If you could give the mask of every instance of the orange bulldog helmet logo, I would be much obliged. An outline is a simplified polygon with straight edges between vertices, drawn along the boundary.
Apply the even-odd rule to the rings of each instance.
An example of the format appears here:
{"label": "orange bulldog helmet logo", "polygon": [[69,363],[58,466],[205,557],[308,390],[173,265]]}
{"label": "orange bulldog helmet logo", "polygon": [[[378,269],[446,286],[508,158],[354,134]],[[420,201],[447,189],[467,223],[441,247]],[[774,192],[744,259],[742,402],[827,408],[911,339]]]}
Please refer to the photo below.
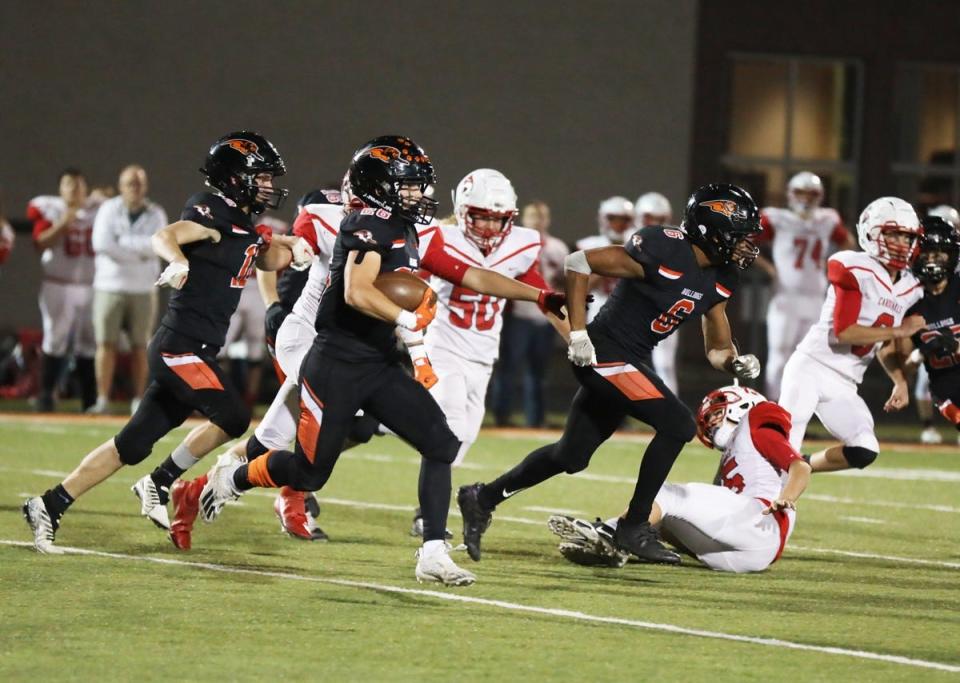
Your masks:
{"label": "orange bulldog helmet logo", "polygon": [[708,208],[712,211],[723,215],[729,219],[738,218],[746,218],[746,212],[739,208],[735,201],[727,200],[711,200],[709,201],[701,202],[700,205]]}
{"label": "orange bulldog helmet logo", "polygon": [[385,163],[390,163],[391,161],[400,157],[400,152],[397,148],[390,146],[379,146],[371,149],[368,153],[370,156]]}
{"label": "orange bulldog helmet logo", "polygon": [[230,139],[225,142],[228,146],[246,156],[251,156],[263,162],[263,158],[258,152],[259,148],[257,144],[249,140],[243,139]]}

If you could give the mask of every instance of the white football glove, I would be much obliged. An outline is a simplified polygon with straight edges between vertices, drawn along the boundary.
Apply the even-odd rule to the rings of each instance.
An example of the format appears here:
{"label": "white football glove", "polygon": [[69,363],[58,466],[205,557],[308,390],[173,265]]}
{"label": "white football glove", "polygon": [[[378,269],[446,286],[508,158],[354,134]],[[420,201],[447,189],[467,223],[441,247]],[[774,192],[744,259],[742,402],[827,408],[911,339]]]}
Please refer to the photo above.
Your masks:
{"label": "white football glove", "polygon": [[761,366],[757,357],[752,354],[735,356],[732,367],[734,375],[740,379],[754,379],[760,374]]}
{"label": "white football glove", "polygon": [[302,271],[308,269],[311,265],[314,255],[313,249],[307,241],[301,237],[292,245],[292,257],[291,268],[297,271]]}
{"label": "white football glove", "polygon": [[583,367],[597,364],[597,359],[594,347],[590,339],[586,330],[575,330],[570,332],[570,336],[568,350],[568,358],[573,364]]}
{"label": "white football glove", "polygon": [[167,286],[173,289],[180,290],[185,284],[188,278],[189,270],[189,265],[177,262],[171,262],[160,275],[155,285],[159,287]]}

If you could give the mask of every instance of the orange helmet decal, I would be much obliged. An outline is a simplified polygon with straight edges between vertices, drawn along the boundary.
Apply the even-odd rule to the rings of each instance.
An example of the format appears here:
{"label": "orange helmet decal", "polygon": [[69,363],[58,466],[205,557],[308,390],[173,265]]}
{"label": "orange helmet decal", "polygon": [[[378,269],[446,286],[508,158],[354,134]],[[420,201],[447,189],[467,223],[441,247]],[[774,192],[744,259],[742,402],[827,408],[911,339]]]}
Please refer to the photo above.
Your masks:
{"label": "orange helmet decal", "polygon": [[244,139],[230,139],[225,142],[228,146],[246,156],[253,156],[259,160],[263,160],[263,157],[258,153],[259,147],[255,142]]}
{"label": "orange helmet decal", "polygon": [[735,201],[727,200],[711,200],[709,201],[701,202],[700,205],[708,208],[712,211],[719,213],[729,218],[738,212],[738,206]]}
{"label": "orange helmet decal", "polygon": [[368,152],[370,156],[383,162],[388,163],[391,161],[400,157],[400,152],[397,148],[390,146],[379,146],[373,148]]}

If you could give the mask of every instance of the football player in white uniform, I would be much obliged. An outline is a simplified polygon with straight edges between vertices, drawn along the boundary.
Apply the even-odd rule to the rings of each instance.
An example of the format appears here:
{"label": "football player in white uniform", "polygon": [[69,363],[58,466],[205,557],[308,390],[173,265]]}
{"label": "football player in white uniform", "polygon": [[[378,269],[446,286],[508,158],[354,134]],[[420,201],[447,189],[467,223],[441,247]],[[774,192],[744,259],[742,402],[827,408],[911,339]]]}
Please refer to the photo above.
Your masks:
{"label": "football player in white uniform", "polygon": [[804,171],[793,176],[787,186],[788,208],[767,207],[761,211],[762,239],[771,243],[773,264],[760,257],[756,263],[769,274],[773,281],[773,294],[767,312],[768,356],[766,365],[765,384],[766,394],[775,400],[779,397],[782,372],[787,359],[810,327],[817,321],[827,283],[824,266],[832,244],[838,249],[853,249],[853,239],[835,209],[820,206],[823,198],[823,183],[817,175]]}
{"label": "football player in white uniform", "polygon": [[903,409],[909,400],[906,376],[893,341],[908,338],[925,326],[924,317],[917,315],[905,316],[909,308],[923,296],[922,286],[910,270],[922,231],[915,210],[904,200],[894,197],[882,197],[870,203],[861,214],[857,226],[861,251],[840,251],[828,260],[829,289],[819,319],[807,333],[785,366],[780,403],[792,416],[791,443],[799,449],[811,416],[816,414],[827,430],[843,443],[812,455],[810,461],[814,471],[832,471],[851,467],[864,468],[876,459],[879,449],[872,415],[857,390],[868,365],[876,355],[895,384],[884,410],[889,412]]}
{"label": "football player in white uniform", "polygon": [[82,384],[82,409],[86,410],[96,402],[94,359],[96,348],[92,318],[93,282],[95,270],[95,255],[92,244],[93,222],[101,201],[89,197],[86,180],[78,169],[67,169],[60,175],[58,195],[43,195],[30,200],[26,215],[33,223],[33,241],[41,255],[43,278],[39,298],[43,329],[41,386],[36,406],[39,411],[48,412],[54,409],[54,388],[63,370],[71,345]]}
{"label": "football player in white uniform", "polygon": [[[942,444],[942,436],[933,423],[933,405],[931,393],[929,376],[924,363],[918,365],[914,395],[917,405],[917,412],[923,426],[920,438],[922,444]],[[960,229],[960,213],[954,208],[948,205],[939,205],[928,210],[927,216],[933,218],[940,218],[956,229]]]}
{"label": "football player in white uniform", "polygon": [[[779,558],[795,525],[796,501],[808,485],[811,467],[791,445],[788,438],[791,426],[789,413],[757,392],[745,387],[727,386],[711,392],[703,399],[697,415],[698,435],[703,443],[722,452],[715,485],[701,483],[677,484],[665,483],[656,496],[649,519],[666,539],[714,570],[736,572],[761,572]],[[564,557],[577,564],[621,566],[627,562],[628,555],[617,549],[614,539],[618,518],[594,524],[567,516],[552,516],[547,525],[564,540],[559,548]]]}
{"label": "football player in white uniform", "polygon": [[[614,196],[601,201],[598,210],[598,233],[581,239],[576,242],[576,249],[583,250],[618,245],[622,245],[636,228],[634,206],[629,200],[621,196]],[[606,301],[617,283],[617,279],[594,275],[590,277],[589,290],[592,300],[588,302],[587,318],[590,322]]]}
{"label": "football player in white uniform", "polygon": [[[429,282],[438,297],[437,315],[425,332],[424,349],[438,380],[427,386],[443,411],[450,427],[462,444],[453,466],[458,466],[477,437],[484,417],[487,388],[499,351],[506,299],[480,294],[434,275]],[[517,196],[509,179],[494,169],[476,169],[460,180],[453,197],[455,223],[435,225],[420,233],[421,242],[431,239],[426,251],[441,250],[474,266],[480,266],[541,289],[548,288],[539,270],[540,232],[513,224],[517,211]],[[569,334],[569,324],[548,313],[547,317],[566,341]],[[411,533],[418,536],[423,523],[416,514]],[[419,366],[417,347],[408,341],[415,367]],[[433,231],[439,231],[443,240],[431,240]],[[400,331],[406,342],[411,333]]]}

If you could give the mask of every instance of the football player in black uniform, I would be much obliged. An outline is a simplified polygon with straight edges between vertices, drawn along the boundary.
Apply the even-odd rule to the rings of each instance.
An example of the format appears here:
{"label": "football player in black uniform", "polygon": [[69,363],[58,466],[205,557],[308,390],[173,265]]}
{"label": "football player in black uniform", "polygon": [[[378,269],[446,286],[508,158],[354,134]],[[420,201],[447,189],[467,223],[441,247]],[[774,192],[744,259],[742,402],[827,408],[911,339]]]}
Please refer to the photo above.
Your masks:
{"label": "football player in black uniform", "polygon": [[163,528],[170,528],[166,507],[169,485],[202,456],[232,438],[241,437],[249,425],[250,411],[217,364],[216,356],[246,281],[257,266],[271,271],[288,265],[293,250],[295,261],[308,266],[312,253],[293,238],[277,236],[254,227],[253,216],[269,208],[278,208],[287,191],[273,187],[273,179],[286,173],[283,160],[270,142],[260,134],[242,131],[223,136],[211,147],[201,170],[212,190],[195,194],[187,201],[180,220],[158,231],[153,238],[154,251],[169,264],[156,283],[174,288],[167,311],[148,349],[150,382],[138,410],[118,434],[89,453],[64,482],[23,504],[23,513],[34,534],[36,549],[42,552],[61,552],[53,543],[63,513],[80,496],[126,465],[135,465],[148,457],[157,441],[184,422],[196,409],[210,420],[194,429],[160,466],[135,484],[132,491],[141,499],[141,513]]}
{"label": "football player in black uniform", "polygon": [[956,273],[960,251],[960,232],[940,217],[929,216],[922,221],[924,233],[921,239],[919,255],[911,268],[924,287],[924,296],[905,315],[921,315],[927,323],[926,327],[909,339],[901,341],[898,350],[907,358],[906,369],[915,369],[922,361],[929,375],[931,392],[940,413],[960,430],[960,327],[960,274]]}
{"label": "football player in black uniform", "polygon": [[[464,538],[470,557],[480,560],[482,535],[491,521],[494,508],[511,496],[563,472],[571,474],[585,469],[597,448],[610,437],[628,414],[654,428],[657,432],[644,453],[634,494],[616,537],[619,547],[645,561],[676,564],[680,557],[663,546],[648,521],[652,502],[683,446],[695,436],[696,426],[692,413],[652,370],[651,348],[674,332],[679,325],[702,316],[706,356],[712,366],[745,379],[758,376],[760,364],[754,355],[738,356],[725,312],[726,303],[739,283],[739,272],[751,265],[759,252],[749,238],[760,232],[759,212],[750,194],[733,185],[713,184],[698,188],[689,199],[681,229],[654,225],[640,229],[623,245],[574,252],[565,259],[566,285],[571,331],[568,355],[581,386],[573,400],[561,440],[536,450],[512,469],[491,482],[461,487],[457,498],[463,516]],[[590,273],[622,279],[589,327],[585,321],[585,303]]]}
{"label": "football player in black uniform", "polygon": [[320,302],[316,323],[317,335],[300,371],[301,412],[295,452],[272,450],[246,464],[224,456],[208,474],[209,481],[200,495],[201,513],[208,522],[217,516],[225,503],[251,488],[289,486],[302,491],[320,490],[330,476],[359,408],[419,450],[422,456],[418,492],[424,523],[424,543],[418,554],[416,575],[419,581],[438,581],[448,585],[469,585],[476,577],[457,566],[449,557],[444,535],[451,494],[451,466],[461,445],[448,426],[443,413],[428,391],[403,369],[396,355],[396,325],[419,331],[431,321],[437,306],[428,289],[416,311],[403,310],[373,285],[380,273],[424,268],[475,291],[506,298],[537,301],[541,307],[559,315],[564,296],[537,289],[485,269],[471,267],[454,259],[421,263],[417,225],[430,223],[438,203],[431,197],[436,180],[433,166],[425,152],[409,138],[387,135],[370,141],[354,154],[349,173],[351,196],[365,205],[344,217],[335,243],[328,284]]}

